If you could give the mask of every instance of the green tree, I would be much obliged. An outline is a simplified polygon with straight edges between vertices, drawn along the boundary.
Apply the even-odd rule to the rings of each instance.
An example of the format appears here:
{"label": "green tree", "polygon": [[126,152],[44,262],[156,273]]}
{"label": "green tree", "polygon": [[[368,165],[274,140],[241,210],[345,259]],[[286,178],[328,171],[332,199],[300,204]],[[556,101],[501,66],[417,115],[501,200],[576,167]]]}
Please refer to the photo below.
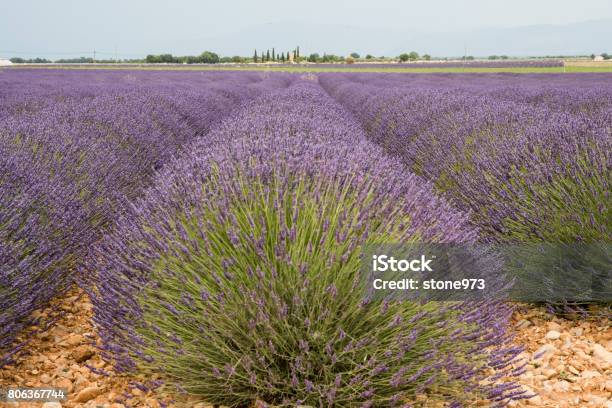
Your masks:
{"label": "green tree", "polygon": [[276,61],[275,50],[274,46],[272,49],[272,60],[275,61]]}
{"label": "green tree", "polygon": [[322,57],[322,62],[335,62],[339,61],[339,57],[337,55],[331,54],[324,54],[323,59]]}
{"label": "green tree", "polygon": [[359,59],[360,57],[360,55],[356,52],[354,52],[350,54],[351,57],[355,59]]}
{"label": "green tree", "polygon": [[372,58],[374,57],[370,54],[368,54],[365,56],[366,60],[374,59]]}
{"label": "green tree", "polygon": [[253,60],[256,64],[258,61],[258,57],[257,50],[255,50],[254,53],[253,58]]}
{"label": "green tree", "polygon": [[159,61],[162,63],[173,63],[174,61],[172,54],[161,54],[159,57]]}
{"label": "green tree", "polygon": [[422,57],[424,60],[429,61],[431,60],[431,56],[428,54],[424,54]]}
{"label": "green tree", "polygon": [[300,55],[300,49],[298,45],[296,48],[296,50],[295,54],[298,59],[299,59]]}
{"label": "green tree", "polygon": [[417,52],[413,51],[409,53],[409,58],[411,61],[415,61],[419,59],[419,54]]}
{"label": "green tree", "polygon": [[271,51],[267,50],[266,55],[266,62],[269,62],[270,60],[270,52]]}
{"label": "green tree", "polygon": [[319,54],[317,53],[313,53],[309,55],[308,60],[310,62],[318,62],[318,61],[320,58]]}
{"label": "green tree", "polygon": [[216,53],[208,51],[204,51],[200,56],[200,59],[202,63],[210,64],[214,64],[219,62],[220,58],[219,57]]}
{"label": "green tree", "polygon": [[499,57],[496,55],[491,55],[487,58],[490,60],[497,60]]}
{"label": "green tree", "polygon": [[401,62],[405,62],[409,60],[410,57],[409,54],[405,53],[403,53],[399,55],[399,59]]}

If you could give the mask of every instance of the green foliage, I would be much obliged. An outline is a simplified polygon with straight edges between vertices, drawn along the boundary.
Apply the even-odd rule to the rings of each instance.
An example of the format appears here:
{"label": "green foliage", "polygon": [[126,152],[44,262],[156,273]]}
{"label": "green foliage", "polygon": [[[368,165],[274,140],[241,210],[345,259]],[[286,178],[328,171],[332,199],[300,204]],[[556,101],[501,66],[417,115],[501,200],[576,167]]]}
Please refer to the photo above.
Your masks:
{"label": "green foliage", "polygon": [[327,63],[330,62],[338,62],[342,61],[342,58],[336,55],[332,54],[324,54],[321,60],[321,62]]}
{"label": "green foliage", "polygon": [[206,51],[198,56],[186,56],[176,57],[171,54],[151,55],[151,54],[146,56],[145,61],[147,63],[183,63],[192,64],[199,63],[214,64],[220,62],[220,58],[215,52]]}
{"label": "green foliage", "polygon": [[35,58],[27,59],[18,57],[14,57],[9,60],[10,61],[14,64],[46,64],[51,63],[51,61],[47,59],[43,58]]}
{"label": "green foliage", "polygon": [[208,51],[204,51],[199,57],[201,63],[212,64],[218,63],[219,61],[219,57],[216,53]]}
{"label": "green foliage", "polygon": [[52,61],[45,59],[42,58],[26,59],[19,57],[14,57],[10,59],[11,62],[16,63],[51,63]]}
{"label": "green foliage", "polygon": [[318,53],[313,53],[309,55],[308,60],[310,62],[318,62],[320,59],[320,57]]}
{"label": "green foliage", "polygon": [[412,61],[416,61],[419,59],[419,55],[417,52],[413,51],[409,53],[404,53],[400,54],[399,59],[401,62]]}
{"label": "green foliage", "polygon": [[[605,205],[610,203],[608,187],[612,184],[612,174],[593,171],[594,160],[585,154],[577,157],[571,168],[568,167],[567,172],[555,174],[551,178],[534,185],[526,181],[528,175],[516,168],[510,174],[507,194],[517,202],[521,203],[520,208],[513,217],[504,220],[504,225],[512,238],[522,241],[529,241],[536,238],[546,242],[555,242],[570,243],[575,242],[578,236],[583,242],[605,242],[611,240],[612,222],[612,207]],[[602,151],[602,157],[599,162],[605,162]]]}

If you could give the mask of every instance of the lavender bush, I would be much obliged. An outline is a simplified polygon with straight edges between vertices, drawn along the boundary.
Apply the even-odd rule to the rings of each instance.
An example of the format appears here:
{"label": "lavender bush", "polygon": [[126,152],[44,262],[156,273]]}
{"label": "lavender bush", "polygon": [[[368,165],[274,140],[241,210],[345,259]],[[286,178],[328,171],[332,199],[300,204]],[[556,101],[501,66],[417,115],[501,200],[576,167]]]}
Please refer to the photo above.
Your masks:
{"label": "lavender bush", "polygon": [[[3,74],[1,81],[21,83],[27,96],[22,101],[8,89],[5,114],[0,120],[0,364],[5,365],[24,344],[14,344],[16,335],[33,322],[30,318],[33,311],[42,307],[72,284],[89,248],[123,210],[128,200],[137,197],[153,173],[187,141],[206,132],[212,124],[263,90],[287,84],[287,78],[267,79],[255,74],[227,76],[179,76],[166,79],[148,74],[110,74],[90,73],[67,76],[63,73],[16,72]],[[46,86],[44,81],[57,79],[57,88]],[[28,102],[37,93],[41,102],[34,105]]]}
{"label": "lavender bush", "polygon": [[[322,78],[323,85],[337,98],[345,103],[362,121],[371,138],[391,153],[400,157],[408,167],[430,180],[460,207],[472,212],[474,222],[495,239],[526,241],[536,239],[550,242],[609,241],[611,237],[609,194],[612,163],[609,155],[612,145],[612,87],[586,90],[560,110],[559,104],[566,99],[567,92],[527,81],[528,87],[510,90],[505,83],[495,88],[496,80],[482,85],[480,91],[459,81],[452,87],[414,87],[409,94],[398,76],[386,76],[379,80],[384,85],[354,85],[354,78],[328,75]],[[573,77],[575,82],[566,82],[564,87],[581,85],[584,80]],[[588,76],[583,82],[589,85]]]}
{"label": "lavender bush", "polygon": [[486,369],[495,368],[499,376],[512,373],[507,366],[519,350],[509,345],[506,330],[509,308],[492,302],[469,302],[454,304],[368,301],[359,277],[360,251],[367,242],[476,242],[478,232],[467,223],[467,217],[436,197],[430,186],[367,141],[358,124],[314,83],[302,81],[289,89],[258,100],[189,147],[189,151],[166,167],[143,199],[138,201],[97,248],[91,269],[97,271],[92,292],[96,322],[105,345],[105,355],[120,369],[162,374],[165,385],[202,397],[210,403],[241,407],[259,400],[285,406],[404,406],[419,393],[456,404],[478,398],[502,401],[523,395],[512,383],[498,384]]}
{"label": "lavender bush", "polygon": [[[610,214],[610,186],[612,179],[612,102],[612,83],[604,81],[609,77],[599,75],[552,77],[545,83],[532,77],[513,77],[516,83],[512,86],[505,81],[506,76],[480,77],[480,86],[464,77],[434,85],[431,78],[419,79],[417,84],[397,76],[386,75],[367,83],[363,77],[325,75],[321,80],[324,87],[358,116],[372,139],[388,152],[397,156],[411,169],[434,183],[438,189],[458,207],[471,213],[471,221],[483,231],[487,240],[505,243],[521,243],[538,242],[571,244],[575,243],[608,244],[612,241],[612,218]],[[591,262],[584,258],[582,270],[572,270],[572,274],[592,274]],[[609,287],[599,294],[598,299],[610,299]],[[551,259],[541,265],[546,272],[556,260]],[[601,257],[610,259],[609,249],[604,248]]]}

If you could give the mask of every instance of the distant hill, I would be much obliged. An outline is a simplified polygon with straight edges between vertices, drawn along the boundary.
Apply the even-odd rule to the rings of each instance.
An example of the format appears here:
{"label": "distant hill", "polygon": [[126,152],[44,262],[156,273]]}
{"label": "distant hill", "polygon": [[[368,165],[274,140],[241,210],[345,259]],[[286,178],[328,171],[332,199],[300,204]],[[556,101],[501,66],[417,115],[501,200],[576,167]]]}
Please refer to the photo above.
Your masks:
{"label": "distant hill", "polygon": [[303,53],[318,52],[325,52],[343,55],[356,51],[363,55],[369,53],[377,56],[384,55],[389,56],[412,50],[437,56],[462,56],[466,45],[468,55],[482,56],[505,54],[511,56],[571,55],[612,52],[612,19],[564,25],[539,25],[505,28],[492,28],[464,31],[452,31],[441,33],[428,33],[409,29],[401,30],[378,28],[361,28],[345,24],[312,24],[300,22],[283,22],[258,25],[248,29],[215,37],[184,41],[180,48],[210,49],[217,50],[224,55],[251,55],[254,47],[265,48],[274,46],[280,52],[292,49],[296,45],[300,45]]}
{"label": "distant hill", "polygon": [[612,49],[612,20],[600,20],[567,25],[537,25],[508,28],[494,28],[457,32],[417,35],[393,48],[396,54],[407,49],[413,49],[426,51],[433,55],[460,56],[464,54],[464,47],[467,47],[467,54],[477,56],[486,56],[494,54],[505,54],[511,56],[575,55],[608,52]]}

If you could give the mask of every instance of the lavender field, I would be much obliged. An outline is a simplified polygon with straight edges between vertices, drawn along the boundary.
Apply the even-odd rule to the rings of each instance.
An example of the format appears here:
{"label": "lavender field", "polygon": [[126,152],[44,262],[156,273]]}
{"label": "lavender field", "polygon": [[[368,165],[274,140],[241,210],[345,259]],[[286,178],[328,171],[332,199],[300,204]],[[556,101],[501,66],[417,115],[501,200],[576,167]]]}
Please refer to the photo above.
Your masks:
{"label": "lavender field", "polygon": [[[494,295],[467,302],[376,302],[365,296],[359,281],[362,249],[371,243],[507,244],[544,243],[609,245],[612,241],[611,187],[612,179],[612,75],[602,74],[426,74],[213,72],[0,70],[0,367],[12,364],[30,345],[19,335],[34,326],[43,331],[54,325],[53,319],[40,319],[38,311],[77,285],[91,297],[100,353],[118,372],[143,374],[157,380],[148,385],[197,396],[213,404],[247,408],[258,400],[275,406],[352,407],[407,407],[420,396],[451,406],[473,406],[477,401],[500,405],[532,396],[516,382],[524,370],[516,365],[522,349],[514,343],[510,321],[513,306]],[[493,263],[482,273],[493,282],[500,277]],[[609,275],[601,292],[610,291]],[[586,313],[590,304],[577,305]],[[591,273],[576,267],[573,273]]]}

